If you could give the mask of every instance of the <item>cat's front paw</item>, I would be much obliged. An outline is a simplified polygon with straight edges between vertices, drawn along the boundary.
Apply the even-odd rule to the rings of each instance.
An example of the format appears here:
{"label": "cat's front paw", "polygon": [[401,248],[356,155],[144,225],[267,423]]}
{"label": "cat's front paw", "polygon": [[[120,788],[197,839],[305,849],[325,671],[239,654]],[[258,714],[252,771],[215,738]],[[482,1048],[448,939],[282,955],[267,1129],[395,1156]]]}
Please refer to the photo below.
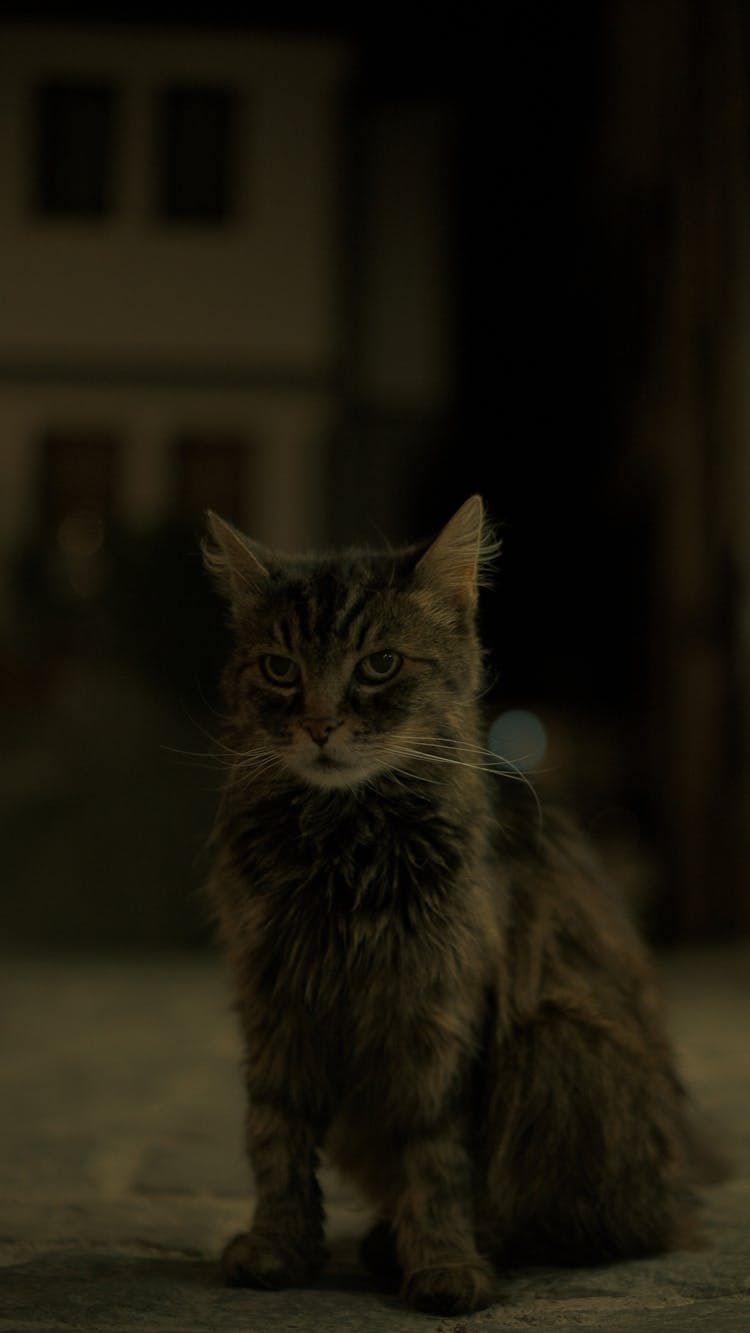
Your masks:
{"label": "cat's front paw", "polygon": [[225,1248],[222,1258],[222,1268],[226,1284],[234,1286],[248,1286],[269,1289],[306,1285],[312,1281],[326,1258],[322,1246],[315,1246],[311,1252],[301,1245],[297,1247],[286,1238],[265,1235],[251,1231],[236,1236]]}
{"label": "cat's front paw", "polygon": [[415,1270],[408,1274],[404,1283],[403,1294],[408,1303],[418,1310],[438,1315],[459,1315],[488,1307],[496,1298],[496,1280],[492,1269],[480,1259],[450,1262]]}

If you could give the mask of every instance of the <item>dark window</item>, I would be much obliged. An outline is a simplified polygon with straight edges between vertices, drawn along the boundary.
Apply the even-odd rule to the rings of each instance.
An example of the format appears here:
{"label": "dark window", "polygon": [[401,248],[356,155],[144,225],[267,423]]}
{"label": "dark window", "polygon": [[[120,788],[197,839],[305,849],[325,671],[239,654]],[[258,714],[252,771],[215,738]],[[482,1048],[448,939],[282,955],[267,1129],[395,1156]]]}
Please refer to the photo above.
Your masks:
{"label": "dark window", "polygon": [[54,531],[71,515],[82,513],[96,515],[104,523],[111,519],[115,506],[118,443],[114,435],[106,431],[72,431],[50,430],[43,439],[41,454],[41,515],[43,528]]}
{"label": "dark window", "polygon": [[220,222],[230,215],[233,205],[232,193],[234,157],[235,103],[233,94],[225,88],[186,84],[172,86],[162,93],[159,109],[158,140],[158,211],[161,216],[171,221]]}
{"label": "dark window", "polygon": [[42,538],[40,549],[45,554],[43,579],[47,597],[54,603],[70,604],[71,598],[82,605],[104,592],[109,570],[107,549],[112,529],[117,479],[118,442],[113,434],[84,429],[80,432],[52,430],[42,439],[40,452],[39,497]]}
{"label": "dark window", "polygon": [[110,208],[113,159],[115,92],[111,85],[92,81],[58,82],[43,83],[36,91],[34,133],[34,207],[40,212],[53,215],[74,216],[101,216]]}
{"label": "dark window", "polygon": [[246,494],[248,451],[244,441],[217,432],[216,436],[209,434],[186,434],[176,442],[175,481],[177,511],[181,518],[192,523],[199,522],[207,508],[212,508],[221,515],[241,525],[243,518],[244,498]]}

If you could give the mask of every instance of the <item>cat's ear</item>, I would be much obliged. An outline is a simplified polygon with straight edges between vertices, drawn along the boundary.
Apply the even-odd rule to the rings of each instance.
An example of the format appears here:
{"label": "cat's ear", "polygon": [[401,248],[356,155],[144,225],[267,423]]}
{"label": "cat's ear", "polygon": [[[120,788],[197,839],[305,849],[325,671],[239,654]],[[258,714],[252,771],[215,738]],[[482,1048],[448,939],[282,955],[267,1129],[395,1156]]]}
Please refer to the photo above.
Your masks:
{"label": "cat's ear", "polygon": [[483,503],[480,495],[474,495],[462,505],[431,544],[416,566],[417,578],[441,592],[458,607],[472,608],[476,605],[478,590],[488,565],[500,548],[486,524]]}
{"label": "cat's ear", "polygon": [[207,515],[208,537],[201,543],[205,566],[215,578],[220,590],[232,602],[260,590],[269,580],[269,570],[244,536],[228,522],[209,509]]}

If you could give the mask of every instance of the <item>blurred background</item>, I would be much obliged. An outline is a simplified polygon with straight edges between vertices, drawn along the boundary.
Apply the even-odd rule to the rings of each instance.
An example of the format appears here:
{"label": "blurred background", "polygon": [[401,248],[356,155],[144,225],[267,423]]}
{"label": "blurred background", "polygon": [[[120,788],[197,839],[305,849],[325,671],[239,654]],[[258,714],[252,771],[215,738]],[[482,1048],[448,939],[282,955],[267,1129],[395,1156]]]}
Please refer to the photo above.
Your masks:
{"label": "blurred background", "polygon": [[159,7],[91,19],[76,7],[3,6],[0,41],[0,931],[5,945],[202,945],[210,932],[199,894],[220,775],[208,756],[219,725],[216,681],[227,646],[222,612],[199,564],[202,511],[210,505],[265,542],[288,548],[431,535],[472,491],[481,491],[504,540],[494,593],[481,608],[494,671],[487,701],[496,736],[512,730],[543,797],[567,800],[620,878],[650,936],[664,943],[750,932],[750,247],[748,85],[750,13],[740,0],[622,0],[566,6],[540,0],[408,27],[310,17],[282,4],[246,8],[188,5],[178,23]]}

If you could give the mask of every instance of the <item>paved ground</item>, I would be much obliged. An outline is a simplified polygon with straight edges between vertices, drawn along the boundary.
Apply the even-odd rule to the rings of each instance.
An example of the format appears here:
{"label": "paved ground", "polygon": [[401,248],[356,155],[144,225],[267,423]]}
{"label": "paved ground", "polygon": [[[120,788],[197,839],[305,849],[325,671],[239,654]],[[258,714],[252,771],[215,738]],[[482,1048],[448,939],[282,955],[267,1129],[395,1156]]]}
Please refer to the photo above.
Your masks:
{"label": "paved ground", "polygon": [[205,956],[168,958],[64,957],[7,961],[0,977],[0,1333],[54,1333],[59,1329],[95,1333],[266,1333],[330,1333],[491,1332],[517,1328],[687,1331],[697,1329],[748,1333],[750,1316],[750,946],[679,954],[664,966],[673,1002],[673,1025],[687,1074],[708,1109],[722,1119],[721,1139],[731,1142],[738,1165],[734,1181],[709,1192],[706,1213],[707,1249],[596,1270],[535,1270],[508,1276],[500,1304],[469,1318],[440,1320],[404,1310],[396,1299],[374,1293],[356,1263],[355,1239],[367,1223],[358,1202],[334,1181],[327,1181],[333,1262],[324,1282],[314,1290],[275,1294],[228,1290],[220,1284],[214,1260],[224,1238],[248,1220],[248,1177],[240,1147],[241,1094],[238,1046],[220,964]]}

